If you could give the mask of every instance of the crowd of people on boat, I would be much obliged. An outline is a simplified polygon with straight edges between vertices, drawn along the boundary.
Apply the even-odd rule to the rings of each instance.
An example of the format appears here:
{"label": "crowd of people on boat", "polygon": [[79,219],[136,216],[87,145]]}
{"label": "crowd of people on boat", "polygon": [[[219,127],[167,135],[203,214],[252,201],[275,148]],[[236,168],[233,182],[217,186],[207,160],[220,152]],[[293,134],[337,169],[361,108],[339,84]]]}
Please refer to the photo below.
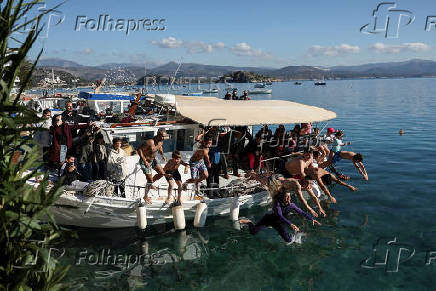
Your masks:
{"label": "crowd of people on boat", "polygon": [[[336,203],[336,199],[327,187],[335,183],[354,191],[358,189],[346,183],[350,178],[337,170],[337,165],[342,161],[350,161],[365,180],[368,180],[362,154],[343,150],[351,142],[344,142],[344,131],[328,128],[324,134],[310,123],[296,124],[292,130],[287,131],[284,125],[279,125],[274,132],[266,125],[260,128],[254,136],[246,126],[227,127],[204,127],[201,132],[195,139],[193,154],[188,161],[183,161],[181,153],[177,151],[173,152],[170,160],[166,161],[163,150],[163,143],[167,136],[165,129],[160,129],[155,136],[146,140],[139,148],[134,149],[127,139],[114,138],[111,145],[105,144],[103,136],[94,123],[74,111],[72,102],[67,102],[65,111],[61,114],[54,115],[47,109],[43,111],[43,121],[36,126],[46,130],[36,130],[34,137],[42,149],[44,163],[61,176],[65,185],[71,185],[78,181],[87,183],[97,180],[108,180],[113,184],[116,195],[125,197],[125,181],[127,174],[126,156],[139,154],[139,166],[147,179],[144,200],[151,204],[148,194],[154,183],[163,177],[168,181],[168,196],[165,202],[170,204],[172,191],[177,187],[177,202],[182,203],[181,194],[188,184],[194,184],[197,191],[204,180],[208,189],[220,189],[220,178],[229,179],[231,175],[239,177],[245,172],[245,179],[253,179],[268,187],[270,193],[274,200],[272,212],[268,214],[256,225],[246,219],[240,222],[248,224],[252,235],[268,225],[274,227],[285,240],[290,240],[289,234],[283,230],[283,224],[287,224],[296,229],[284,215],[293,210],[316,223],[315,217],[326,214],[312,186],[316,183],[332,203]],[[290,201],[289,192],[294,192],[297,198],[307,211],[307,214]],[[179,169],[180,165],[184,166],[186,175],[189,170],[192,177],[183,182]],[[318,210],[318,214],[303,196],[302,191],[306,191]],[[210,198],[220,197],[220,191],[206,191]],[[156,159],[157,152],[161,155],[165,165],[161,166]]]}

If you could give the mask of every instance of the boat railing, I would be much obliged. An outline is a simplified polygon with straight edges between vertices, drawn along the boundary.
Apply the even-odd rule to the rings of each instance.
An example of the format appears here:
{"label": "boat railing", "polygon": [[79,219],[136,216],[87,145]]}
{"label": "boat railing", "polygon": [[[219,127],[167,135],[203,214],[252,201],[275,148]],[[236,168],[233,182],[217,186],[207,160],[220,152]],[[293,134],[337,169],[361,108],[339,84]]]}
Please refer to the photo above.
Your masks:
{"label": "boat railing", "polygon": [[[248,186],[244,184],[242,185],[234,185],[221,187],[217,187],[199,188],[198,193],[195,193],[194,189],[187,188],[189,189],[186,189],[192,191],[187,195],[190,195],[192,200],[195,194],[201,193],[204,197],[206,191],[228,190],[231,190],[228,192],[233,193],[238,190],[246,190],[253,189],[260,186],[261,184],[259,183],[254,184],[256,185],[252,185]],[[140,189],[151,189],[149,184],[145,186],[133,185],[125,185],[125,187],[128,187]],[[167,191],[169,187],[167,186],[157,185],[158,196],[160,196],[160,191]],[[177,188],[172,189],[176,195]],[[191,183],[189,183],[193,185],[195,184]]]}

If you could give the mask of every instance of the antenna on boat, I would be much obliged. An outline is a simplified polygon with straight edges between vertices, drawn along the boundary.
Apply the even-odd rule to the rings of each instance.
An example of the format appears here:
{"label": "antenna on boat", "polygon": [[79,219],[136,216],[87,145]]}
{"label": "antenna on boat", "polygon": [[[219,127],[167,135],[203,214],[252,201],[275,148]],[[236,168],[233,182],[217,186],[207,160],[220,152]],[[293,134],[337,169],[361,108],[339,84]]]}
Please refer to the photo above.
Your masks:
{"label": "antenna on boat", "polygon": [[147,93],[147,84],[145,82],[147,79],[147,63],[144,63],[144,95],[146,91]]}
{"label": "antenna on boat", "polygon": [[170,89],[170,87],[171,89],[176,79],[176,76],[182,64],[183,58],[181,58],[180,62],[175,72],[174,71],[174,76],[168,89],[168,94]]}

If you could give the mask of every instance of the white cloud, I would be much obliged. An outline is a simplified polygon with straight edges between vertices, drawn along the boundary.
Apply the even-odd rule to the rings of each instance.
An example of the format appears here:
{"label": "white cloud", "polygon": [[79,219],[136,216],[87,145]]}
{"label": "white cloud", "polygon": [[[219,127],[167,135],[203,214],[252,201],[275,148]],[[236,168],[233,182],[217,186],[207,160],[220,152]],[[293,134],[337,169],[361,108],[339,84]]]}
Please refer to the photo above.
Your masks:
{"label": "white cloud", "polygon": [[231,46],[230,50],[236,55],[239,56],[248,56],[262,58],[268,59],[272,59],[274,57],[273,56],[259,49],[252,48],[251,46],[244,42],[243,42],[235,44],[232,48]]}
{"label": "white cloud", "polygon": [[220,42],[216,43],[214,46],[213,44],[214,48],[224,48],[225,46],[226,45],[222,42]]}
{"label": "white cloud", "polygon": [[74,54],[82,55],[84,54],[89,55],[93,53],[93,50],[90,48],[86,48],[82,49],[73,51]]}
{"label": "white cloud", "polygon": [[169,36],[171,37],[165,38],[161,39],[163,40],[157,41],[155,40],[151,41],[152,44],[157,46],[161,48],[177,48],[182,46],[183,42],[182,40],[177,40],[176,38]]}
{"label": "white cloud", "polygon": [[381,43],[374,43],[376,44],[370,46],[368,50],[378,53],[396,54],[399,53],[407,51],[410,52],[422,52],[427,51],[431,49],[431,47],[426,44],[422,43],[404,43],[400,45],[388,45]]}
{"label": "white cloud", "polygon": [[215,44],[208,43],[201,41],[187,41],[179,40],[174,37],[169,37],[167,38],[163,38],[162,40],[158,41],[155,40],[151,41],[152,44],[161,48],[186,48],[187,52],[191,54],[202,53],[211,53],[214,49],[218,49],[226,47],[223,42],[219,42]]}
{"label": "white cloud", "polygon": [[359,46],[354,46],[347,44],[341,44],[341,45],[330,47],[325,47],[318,45],[314,45],[309,49],[308,54],[308,55],[313,56],[317,56],[321,55],[326,56],[337,56],[347,54],[356,54],[360,52],[360,50]]}
{"label": "white cloud", "polygon": [[190,42],[186,42],[182,45],[187,49],[187,52],[191,54],[198,53],[211,53],[213,49],[213,45],[212,44],[208,44],[200,41],[188,41]]}

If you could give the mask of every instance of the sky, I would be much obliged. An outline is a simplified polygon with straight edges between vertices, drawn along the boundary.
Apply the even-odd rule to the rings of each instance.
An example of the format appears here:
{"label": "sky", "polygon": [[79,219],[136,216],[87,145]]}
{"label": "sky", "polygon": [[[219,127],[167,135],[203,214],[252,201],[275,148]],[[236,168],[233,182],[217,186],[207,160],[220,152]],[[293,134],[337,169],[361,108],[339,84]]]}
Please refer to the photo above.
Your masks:
{"label": "sky", "polygon": [[[244,0],[198,1],[159,1],[69,0],[49,17],[44,18],[46,27],[32,52],[33,57],[43,47],[43,58],[61,58],[77,62],[84,65],[97,65],[107,63],[132,63],[151,66],[166,63],[170,61],[216,65],[279,67],[294,65],[332,66],[341,65],[354,65],[378,62],[402,61],[416,58],[436,60],[436,1],[430,0],[413,1],[409,0],[394,1],[382,5],[374,17],[373,12],[381,2],[372,0],[286,1],[248,1]],[[104,14],[114,22],[103,27]],[[47,0],[46,7],[52,7],[59,2]],[[389,16],[388,37],[384,25]],[[379,24],[378,30],[374,31],[374,20]],[[100,29],[96,28],[100,16]],[[429,21],[426,32],[426,21],[429,16]],[[362,33],[360,28],[367,24]],[[117,30],[114,23],[119,23]],[[125,30],[129,24],[130,31]]]}

